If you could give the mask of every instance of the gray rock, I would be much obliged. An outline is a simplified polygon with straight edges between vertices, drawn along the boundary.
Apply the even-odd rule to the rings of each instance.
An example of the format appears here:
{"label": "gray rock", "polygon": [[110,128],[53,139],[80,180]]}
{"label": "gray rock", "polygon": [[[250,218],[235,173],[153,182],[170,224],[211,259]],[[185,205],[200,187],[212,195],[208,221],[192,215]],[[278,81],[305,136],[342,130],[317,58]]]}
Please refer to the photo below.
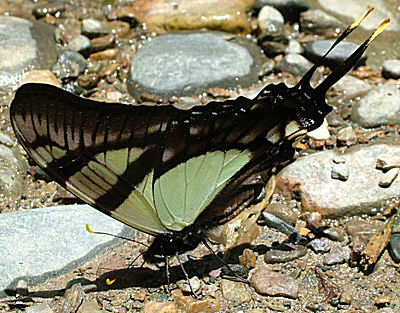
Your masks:
{"label": "gray rock", "polygon": [[19,197],[25,192],[25,188],[26,184],[24,179],[27,168],[27,163],[20,158],[19,153],[15,150],[11,148],[4,145],[0,145],[0,194],[10,197],[15,198]]}
{"label": "gray rock", "polygon": [[257,0],[254,6],[256,9],[260,9],[266,5],[272,6],[276,9],[281,12],[281,13],[285,18],[287,20],[294,22],[298,21],[300,13],[309,9],[310,5],[304,0]]}
{"label": "gray rock", "polygon": [[333,87],[335,90],[341,92],[346,98],[350,99],[354,99],[357,97],[361,97],[370,91],[373,87],[364,81],[349,75],[346,75],[340,79]]}
{"label": "gray rock", "polygon": [[382,73],[385,78],[392,78],[396,79],[400,78],[400,60],[387,60],[383,63],[382,68]]}
{"label": "gray rock", "polygon": [[[304,210],[318,211],[324,216],[339,217],[367,213],[374,208],[379,208],[385,205],[386,201],[400,194],[400,180],[395,180],[389,188],[379,188],[379,181],[382,174],[380,170],[376,169],[376,158],[382,154],[400,154],[400,145],[375,144],[350,148],[343,153],[336,150],[323,151],[304,157],[299,158],[294,162],[286,167],[278,174],[276,184],[276,191],[286,197],[288,201],[293,197],[292,188],[296,189],[295,193],[300,199]],[[339,156],[344,159],[350,172],[349,179],[345,182],[331,179],[332,160]]]}
{"label": "gray rock", "polygon": [[387,84],[378,86],[365,95],[359,102],[354,105],[351,115],[351,119],[363,127],[374,127],[387,124],[394,125],[400,123],[400,90],[394,86]]}
{"label": "gray rock", "polygon": [[312,9],[314,10],[309,10],[301,13],[300,18],[300,25],[303,32],[316,34],[321,35],[325,34],[330,31],[335,33],[337,29],[343,29],[344,25],[341,21],[325,12],[317,9]]}
{"label": "gray rock", "polygon": [[91,43],[89,38],[83,35],[78,35],[69,42],[68,47],[69,50],[73,50],[79,52],[88,52],[91,47]]}
{"label": "gray rock", "polygon": [[0,16],[0,92],[4,93],[16,90],[20,85],[22,73],[28,70],[35,69],[42,69],[49,68],[51,64],[55,62],[56,58],[56,45],[53,38],[54,31],[52,27],[43,23],[31,22],[21,18],[6,16]]}
{"label": "gray rock", "polygon": [[258,20],[258,26],[261,32],[275,33],[280,32],[284,24],[284,19],[282,15],[279,11],[274,8],[270,6],[264,6],[260,11],[258,15],[257,22]]}
{"label": "gray rock", "polygon": [[347,181],[349,178],[349,171],[348,167],[344,164],[343,163],[335,164],[335,162],[332,166],[331,177],[333,179],[337,179],[343,181]]}
{"label": "gray rock", "polygon": [[295,76],[302,76],[309,70],[312,65],[312,63],[310,62],[305,58],[301,55],[297,54],[289,54],[285,55],[281,62],[277,64],[276,68],[280,71],[287,72]]}
{"label": "gray rock", "polygon": [[208,32],[176,32],[159,36],[155,38],[139,49],[133,58],[131,63],[128,86],[130,93],[135,97],[146,92],[165,97],[198,94],[206,91],[211,87],[217,86],[222,88],[233,87],[239,85],[245,87],[257,82],[261,64],[266,61],[259,48],[254,44],[246,40],[235,39],[222,33]]}
{"label": "gray rock", "polygon": [[[362,1],[334,0],[336,1],[328,0],[317,0],[323,9],[338,17],[347,17],[350,21],[354,21],[360,17],[367,10],[368,6]],[[374,30],[385,18],[389,17],[391,18],[391,22],[388,27],[388,30],[399,30],[400,28],[396,18],[392,13],[390,7],[390,1],[377,0],[372,3],[375,8],[374,12],[367,17],[359,26],[363,28],[369,30]]]}
{"label": "gray rock", "polygon": [[63,50],[60,54],[56,64],[52,67],[52,71],[58,78],[65,79],[70,78],[74,78],[83,73],[86,68],[86,62],[83,56],[77,52],[72,50]]}
{"label": "gray rock", "polygon": [[42,282],[51,277],[62,274],[83,263],[103,250],[107,246],[120,242],[119,240],[105,235],[96,235],[88,233],[85,228],[85,224],[89,224],[93,230],[103,231],[115,234],[122,234],[132,237],[134,232],[123,224],[103,214],[87,205],[74,205],[34,209],[0,214],[0,256],[0,296],[5,296],[8,289],[11,293],[15,290],[17,282],[22,279],[27,281],[28,285],[34,285]]}
{"label": "gray rock", "polygon": [[[332,50],[324,60],[322,63],[333,68],[335,68],[339,65],[358,48],[358,45],[350,42],[341,42]],[[321,40],[308,43],[305,47],[305,54],[308,59],[315,63],[321,61],[323,56],[330,48],[334,42],[333,40]],[[365,63],[367,57],[365,53],[363,55],[357,63],[358,66]]]}
{"label": "gray rock", "polygon": [[82,34],[87,36],[90,38],[92,38],[107,35],[109,32],[105,26],[103,25],[101,21],[94,19],[83,19],[82,22],[81,26],[81,30]]}
{"label": "gray rock", "polygon": [[378,156],[376,162],[376,167],[377,169],[388,170],[394,168],[400,168],[400,158],[398,155],[392,154],[384,154]]}
{"label": "gray rock", "polygon": [[302,54],[304,51],[304,49],[298,41],[294,39],[290,39],[288,43],[288,45],[285,50],[285,54]]}

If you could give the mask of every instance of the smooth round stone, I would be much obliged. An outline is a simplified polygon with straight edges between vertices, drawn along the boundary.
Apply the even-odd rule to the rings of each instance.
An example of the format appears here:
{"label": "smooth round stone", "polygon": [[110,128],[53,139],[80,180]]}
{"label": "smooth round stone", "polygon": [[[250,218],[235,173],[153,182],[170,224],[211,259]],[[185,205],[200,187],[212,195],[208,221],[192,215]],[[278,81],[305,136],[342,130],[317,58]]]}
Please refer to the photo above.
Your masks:
{"label": "smooth round stone", "polygon": [[91,48],[91,43],[89,38],[83,35],[78,35],[78,36],[73,38],[69,43],[68,45],[68,49],[73,50],[78,52],[82,52],[87,51]]}
{"label": "smooth round stone", "polygon": [[228,37],[224,33],[204,32],[178,32],[159,36],[153,39],[137,51],[132,60],[130,69],[128,85],[129,92],[135,97],[145,92],[165,97],[190,95],[203,93],[212,87],[228,88],[238,86],[247,87],[256,82],[260,68],[265,59],[259,47],[247,40],[231,40],[227,41]]}
{"label": "smooth round stone", "polygon": [[108,31],[101,21],[94,19],[84,19],[83,21],[82,19],[81,29],[82,33],[90,38],[101,36],[108,34]]}
{"label": "smooth round stone", "polygon": [[309,9],[310,7],[306,0],[257,0],[254,5],[255,9],[260,9],[266,5],[272,6],[276,9],[281,12],[285,19],[294,22],[298,21],[300,13]]}
{"label": "smooth round stone", "polygon": [[[347,57],[349,57],[359,46],[355,44],[350,42],[341,42],[332,50],[324,60],[323,64],[334,68],[343,63]],[[325,53],[330,49],[334,42],[333,40],[322,40],[308,43],[305,47],[305,54],[308,59],[315,63],[320,62]],[[357,65],[364,64],[367,57],[365,53],[363,55],[357,63]]]}
{"label": "smooth round stone", "polygon": [[336,29],[340,29],[344,27],[344,24],[336,18],[332,16],[321,10],[316,9],[314,10],[309,10],[301,13],[300,19],[301,31],[316,34],[320,34],[322,35],[330,31],[336,31]]}
{"label": "smooth round stone", "polygon": [[351,114],[351,119],[363,127],[374,127],[382,125],[394,125],[400,123],[400,90],[393,85],[385,84],[386,85],[377,86],[367,94],[357,103],[355,105]]}
{"label": "smooth round stone", "polygon": [[279,31],[282,27],[284,23],[284,19],[282,15],[279,11],[274,8],[270,6],[264,6],[260,11],[257,18],[258,24],[260,31],[265,32],[270,32],[275,33]]}
{"label": "smooth round stone", "polygon": [[388,60],[384,62],[382,66],[382,73],[385,78],[392,78],[396,79],[400,78],[400,60]]}
{"label": "smooth round stone", "polygon": [[373,87],[366,82],[364,81],[349,75],[346,75],[340,79],[333,87],[337,90],[339,91],[349,99],[356,99],[354,98],[359,97],[363,96],[373,88]]}
{"label": "smooth round stone", "polygon": [[301,55],[297,54],[288,54],[286,55],[285,55],[281,62],[277,64],[277,69],[283,72],[287,72],[295,76],[302,76],[312,67],[312,63],[310,62],[305,58]]}
{"label": "smooth round stone", "polygon": [[20,85],[22,73],[29,69],[44,69],[49,67],[56,59],[56,47],[54,39],[54,31],[52,27],[43,23],[31,22],[21,18],[6,16],[0,16],[0,92],[6,92],[15,90]]}
{"label": "smooth round stone", "polygon": [[302,54],[304,51],[304,49],[298,41],[294,39],[290,39],[288,43],[288,45],[285,50],[285,54],[291,54],[289,53],[298,54]]}

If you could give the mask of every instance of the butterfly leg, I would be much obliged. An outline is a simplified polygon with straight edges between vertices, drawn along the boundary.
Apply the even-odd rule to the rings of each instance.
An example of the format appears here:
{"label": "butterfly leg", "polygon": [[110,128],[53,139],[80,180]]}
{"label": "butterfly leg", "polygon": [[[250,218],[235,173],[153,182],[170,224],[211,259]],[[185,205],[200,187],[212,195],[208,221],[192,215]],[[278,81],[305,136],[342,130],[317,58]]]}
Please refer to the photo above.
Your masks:
{"label": "butterfly leg", "polygon": [[165,277],[167,284],[167,288],[166,292],[169,294],[170,294],[170,290],[171,292],[169,285],[170,287],[170,280],[169,263],[169,257],[167,254],[165,257]]}
{"label": "butterfly leg", "polygon": [[248,284],[249,282],[245,279],[237,275],[235,271],[222,259],[219,257],[211,247],[205,238],[204,238],[202,242],[206,247],[216,258],[224,267],[228,269],[228,271],[232,273],[233,276],[229,276],[228,278],[229,278],[236,281],[243,282]]}
{"label": "butterfly leg", "polygon": [[191,292],[196,298],[200,298],[200,296],[196,294],[192,286],[188,275],[179,257],[178,253],[175,254],[177,255],[175,255],[178,261],[183,273],[188,284]]}

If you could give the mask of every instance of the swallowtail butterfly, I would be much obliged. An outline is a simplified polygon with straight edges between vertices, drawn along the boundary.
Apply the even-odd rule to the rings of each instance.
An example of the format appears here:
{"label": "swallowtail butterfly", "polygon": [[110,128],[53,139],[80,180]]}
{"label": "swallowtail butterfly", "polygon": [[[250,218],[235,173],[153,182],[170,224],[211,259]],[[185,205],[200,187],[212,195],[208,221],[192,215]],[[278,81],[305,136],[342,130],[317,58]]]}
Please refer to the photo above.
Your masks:
{"label": "swallowtail butterfly", "polygon": [[[35,162],[62,186],[97,209],[130,226],[156,236],[155,244],[149,249],[149,255],[161,254],[170,255],[192,249],[204,238],[206,231],[235,215],[242,203],[256,197],[259,192],[258,184],[249,184],[253,177],[291,159],[294,153],[293,145],[307,132],[318,128],[332,108],[325,101],[325,92],[355,65],[370,43],[389,24],[386,19],[365,42],[321,83],[314,89],[310,84],[310,79],[321,62],[314,65],[294,87],[288,87],[284,84],[269,85],[262,90],[254,100],[243,97],[222,102],[213,101],[204,106],[197,106],[184,110],[172,106],[155,106],[115,104],[84,99],[52,85],[33,83],[24,84],[17,91],[10,108],[12,126],[19,141]],[[342,33],[325,56],[358,25],[369,12]]]}

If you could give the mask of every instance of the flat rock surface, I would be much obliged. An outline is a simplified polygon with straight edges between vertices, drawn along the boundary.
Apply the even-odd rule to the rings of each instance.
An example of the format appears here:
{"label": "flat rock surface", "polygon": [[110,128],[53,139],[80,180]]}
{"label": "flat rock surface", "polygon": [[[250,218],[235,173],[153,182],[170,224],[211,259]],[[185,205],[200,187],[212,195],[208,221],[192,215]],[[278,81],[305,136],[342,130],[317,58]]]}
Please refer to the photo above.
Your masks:
{"label": "flat rock surface", "polygon": [[29,69],[39,69],[46,68],[56,60],[56,48],[54,38],[54,31],[52,27],[43,23],[33,23],[22,18],[6,16],[0,16],[0,92],[3,91],[15,90],[18,86],[23,72]]}
{"label": "flat rock surface", "polygon": [[104,235],[96,235],[88,233],[85,228],[86,223],[94,230],[108,232],[115,235],[129,232],[127,226],[101,213],[87,205],[71,205],[36,209],[0,214],[0,297],[6,296],[6,290],[14,290],[16,283],[23,278],[30,286],[42,282],[48,278],[56,276],[73,268],[92,257],[107,246],[118,242],[115,238]]}
{"label": "flat rock surface", "polygon": [[257,81],[259,68],[264,59],[259,48],[248,40],[233,41],[231,35],[227,36],[223,33],[211,32],[178,32],[172,34],[162,35],[153,39],[137,51],[131,62],[129,91],[135,98],[143,92],[147,92],[167,97],[174,95],[187,95],[205,92],[209,88],[214,86],[223,87],[231,87],[235,85],[248,86]]}
{"label": "flat rock surface", "polygon": [[[335,150],[320,152],[298,159],[280,172],[277,178],[277,190],[288,197],[292,197],[292,192],[296,192],[300,196],[303,207],[306,211],[317,211],[326,216],[335,217],[368,213],[371,209],[381,207],[386,200],[396,197],[400,192],[400,180],[396,179],[388,188],[379,187],[379,182],[384,174],[381,170],[376,169],[376,160],[379,155],[388,154],[398,155],[400,151],[400,146],[381,144],[375,145],[360,146],[356,149],[350,149],[343,154]],[[340,156],[349,170],[349,178],[345,181],[331,178],[333,159]]]}

